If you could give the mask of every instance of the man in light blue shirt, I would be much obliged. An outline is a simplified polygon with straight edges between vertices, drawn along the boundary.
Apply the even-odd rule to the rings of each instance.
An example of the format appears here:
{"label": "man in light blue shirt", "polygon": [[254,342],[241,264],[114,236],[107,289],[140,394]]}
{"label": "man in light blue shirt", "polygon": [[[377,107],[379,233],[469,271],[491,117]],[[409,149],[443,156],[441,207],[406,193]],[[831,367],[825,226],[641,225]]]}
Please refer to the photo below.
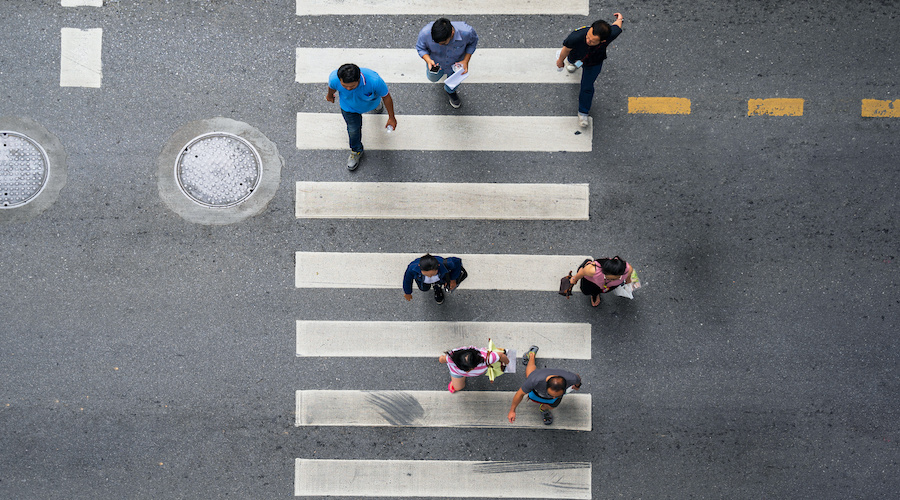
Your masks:
{"label": "man in light blue shirt", "polygon": [[[452,22],[445,18],[441,18],[423,27],[417,38],[416,48],[419,55],[427,64],[426,77],[433,82],[437,82],[444,74],[448,77],[458,70],[464,74],[468,72],[469,61],[477,48],[478,38],[474,28],[463,22]],[[455,89],[444,84],[444,89],[449,95],[451,107],[458,109],[461,105],[461,101]],[[456,69],[453,65],[459,65]]]}
{"label": "man in light blue shirt", "polygon": [[328,102],[335,103],[335,92],[339,96],[341,112],[347,125],[351,152],[348,159],[347,168],[352,171],[358,167],[364,149],[361,140],[362,114],[371,111],[379,112],[386,108],[389,116],[386,125],[388,131],[394,130],[397,126],[392,99],[389,93],[387,85],[377,73],[367,68],[360,68],[354,64],[345,64],[330,74],[326,98]]}

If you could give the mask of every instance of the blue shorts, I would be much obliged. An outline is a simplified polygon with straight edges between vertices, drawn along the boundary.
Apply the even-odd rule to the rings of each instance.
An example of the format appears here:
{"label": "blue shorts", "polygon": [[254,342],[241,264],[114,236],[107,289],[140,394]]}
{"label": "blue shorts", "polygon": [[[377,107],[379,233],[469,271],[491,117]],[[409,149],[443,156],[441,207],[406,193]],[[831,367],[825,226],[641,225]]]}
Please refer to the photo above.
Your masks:
{"label": "blue shorts", "polygon": [[562,395],[558,398],[553,399],[549,399],[538,396],[534,391],[530,391],[527,395],[529,399],[536,403],[547,404],[554,408],[558,406],[562,399]]}

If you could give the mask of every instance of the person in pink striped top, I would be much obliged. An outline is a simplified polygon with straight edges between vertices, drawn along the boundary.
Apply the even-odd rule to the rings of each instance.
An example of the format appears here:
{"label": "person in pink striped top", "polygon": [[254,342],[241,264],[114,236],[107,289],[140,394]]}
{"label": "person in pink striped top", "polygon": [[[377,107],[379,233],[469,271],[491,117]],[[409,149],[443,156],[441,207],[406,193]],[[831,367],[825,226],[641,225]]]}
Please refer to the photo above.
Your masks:
{"label": "person in pink striped top", "polygon": [[507,355],[472,346],[467,346],[448,351],[439,357],[439,363],[447,363],[450,373],[451,379],[448,385],[449,392],[454,393],[465,388],[466,382],[465,378],[483,375],[487,372],[488,366],[499,361],[504,365],[510,363]]}

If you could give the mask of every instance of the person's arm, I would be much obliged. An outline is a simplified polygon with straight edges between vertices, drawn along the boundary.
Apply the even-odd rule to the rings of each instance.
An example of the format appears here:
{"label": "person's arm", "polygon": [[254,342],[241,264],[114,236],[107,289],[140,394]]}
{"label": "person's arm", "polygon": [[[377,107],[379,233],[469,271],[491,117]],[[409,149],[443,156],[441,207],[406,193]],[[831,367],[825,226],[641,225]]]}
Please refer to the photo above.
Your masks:
{"label": "person's arm", "polygon": [[[576,284],[578,281],[586,276],[588,272],[592,274],[596,272],[594,268],[595,267],[592,263],[588,263],[577,272],[570,280],[570,284]],[[589,272],[588,267],[588,266],[592,267],[591,268]]]}
{"label": "person's arm", "polygon": [[472,53],[465,53],[463,59],[460,61],[458,61],[458,64],[462,64],[463,68],[461,72],[464,74],[468,72],[468,68],[469,62],[472,56]]}
{"label": "person's arm", "polygon": [[525,397],[525,393],[520,389],[515,393],[512,403],[511,407],[508,414],[508,419],[510,423],[514,423],[516,419],[516,409],[521,402],[524,397]]}
{"label": "person's arm", "polygon": [[421,56],[421,58],[426,62],[428,70],[432,70],[435,65],[436,67],[437,63],[429,56],[431,55],[427,53]]}
{"label": "person's arm", "polygon": [[462,73],[467,73],[469,62],[474,52],[476,51],[479,38],[476,31],[470,26],[466,25],[470,31],[467,36],[468,41],[465,49],[465,53],[462,60],[457,62],[463,66]]}
{"label": "person's arm", "polygon": [[632,275],[633,269],[630,265],[626,263],[626,267],[625,274],[626,277],[624,283],[631,283],[632,281]]}
{"label": "person's arm", "polygon": [[329,85],[327,93],[325,97],[326,101],[333,103],[335,102],[335,96],[336,90],[332,88]]}
{"label": "person's arm", "polygon": [[408,301],[410,301],[412,297],[411,293],[412,291],[412,281],[413,283],[415,273],[411,270],[408,267],[404,275],[403,281],[403,285],[404,298]]}
{"label": "person's arm", "polygon": [[452,292],[458,285],[458,280],[462,274],[462,268],[461,259],[453,257],[444,258],[444,265],[448,268],[449,274],[448,278],[449,288]]}
{"label": "person's arm", "polygon": [[617,12],[613,14],[616,18],[616,19],[612,25],[612,26],[616,26],[622,29],[622,26],[624,19],[621,14]]}
{"label": "person's arm", "polygon": [[397,122],[394,111],[394,107],[392,98],[389,92],[382,98],[385,108],[388,113],[388,119],[385,127],[392,127],[396,130],[397,126]]}
{"label": "person's arm", "polygon": [[565,64],[565,61],[572,49],[564,45],[560,51],[560,56],[556,62],[557,68],[563,68]]}
{"label": "person's arm", "polygon": [[428,43],[430,36],[430,25],[428,25],[421,30],[417,38],[417,41],[415,47],[419,56],[426,62],[430,71],[437,64],[431,57]]}

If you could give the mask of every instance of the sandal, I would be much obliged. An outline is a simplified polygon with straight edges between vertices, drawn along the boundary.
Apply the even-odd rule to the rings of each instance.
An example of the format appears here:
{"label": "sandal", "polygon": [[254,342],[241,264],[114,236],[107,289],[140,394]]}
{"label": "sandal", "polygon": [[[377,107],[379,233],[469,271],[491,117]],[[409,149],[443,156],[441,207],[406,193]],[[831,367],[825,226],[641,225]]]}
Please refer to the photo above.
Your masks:
{"label": "sandal", "polygon": [[522,362],[524,366],[527,366],[531,353],[535,353],[539,350],[538,346],[534,345],[532,345],[530,349],[523,355],[523,359]]}
{"label": "sandal", "polygon": [[448,391],[452,394],[456,392],[456,390],[453,385],[453,381],[451,380],[448,385]]}
{"label": "sandal", "polygon": [[546,411],[542,411],[542,416],[544,425],[551,425],[553,422],[553,416],[551,412],[552,411],[547,410]]}

